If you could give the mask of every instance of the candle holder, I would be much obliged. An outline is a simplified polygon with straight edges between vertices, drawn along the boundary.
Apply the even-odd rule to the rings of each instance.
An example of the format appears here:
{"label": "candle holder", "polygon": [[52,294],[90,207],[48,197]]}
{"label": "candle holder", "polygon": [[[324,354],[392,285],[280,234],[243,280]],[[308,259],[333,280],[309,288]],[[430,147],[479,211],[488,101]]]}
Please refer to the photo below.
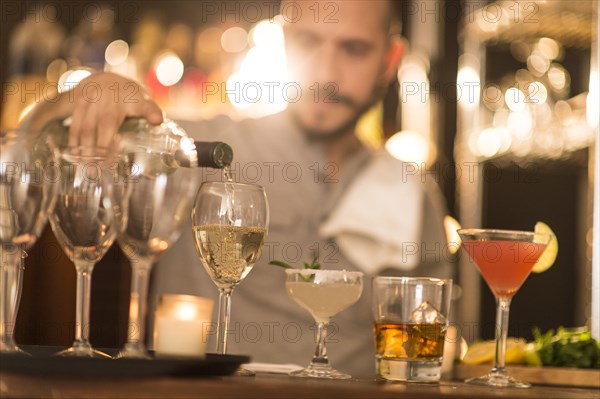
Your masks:
{"label": "candle holder", "polygon": [[154,338],[154,346],[157,357],[167,357],[171,356],[184,357],[197,357],[204,358],[209,335],[213,330],[211,323],[213,301],[209,299],[190,295],[179,295],[170,294],[161,296],[158,308],[155,313]]}

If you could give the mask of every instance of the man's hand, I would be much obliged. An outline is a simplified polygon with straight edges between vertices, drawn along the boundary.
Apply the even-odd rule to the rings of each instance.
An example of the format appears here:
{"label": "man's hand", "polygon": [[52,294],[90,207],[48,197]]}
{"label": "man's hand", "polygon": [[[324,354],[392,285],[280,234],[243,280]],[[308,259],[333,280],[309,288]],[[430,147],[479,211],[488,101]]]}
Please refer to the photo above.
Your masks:
{"label": "man's hand", "polygon": [[56,100],[42,102],[25,121],[26,129],[40,129],[52,119],[72,117],[69,133],[69,146],[89,146],[108,147],[113,137],[126,117],[144,117],[152,124],[160,124],[163,120],[162,111],[139,84],[134,81],[112,73],[96,73],[82,80],[73,90],[61,93]]}

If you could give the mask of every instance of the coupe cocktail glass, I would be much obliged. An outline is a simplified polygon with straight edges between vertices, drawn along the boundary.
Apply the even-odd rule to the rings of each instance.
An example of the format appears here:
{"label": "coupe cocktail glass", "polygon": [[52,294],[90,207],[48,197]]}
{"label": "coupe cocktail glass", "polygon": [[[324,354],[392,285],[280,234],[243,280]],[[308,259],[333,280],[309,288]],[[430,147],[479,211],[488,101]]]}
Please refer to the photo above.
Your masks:
{"label": "coupe cocktail glass", "polygon": [[311,313],[317,324],[317,335],[318,341],[316,350],[311,362],[306,368],[289,373],[291,376],[333,379],[347,379],[352,377],[332,368],[328,360],[325,342],[327,334],[327,326],[333,316],[357,302],[362,293],[363,283],[363,274],[359,272],[353,272],[338,270],[287,269],[286,289],[289,296],[302,307]]}

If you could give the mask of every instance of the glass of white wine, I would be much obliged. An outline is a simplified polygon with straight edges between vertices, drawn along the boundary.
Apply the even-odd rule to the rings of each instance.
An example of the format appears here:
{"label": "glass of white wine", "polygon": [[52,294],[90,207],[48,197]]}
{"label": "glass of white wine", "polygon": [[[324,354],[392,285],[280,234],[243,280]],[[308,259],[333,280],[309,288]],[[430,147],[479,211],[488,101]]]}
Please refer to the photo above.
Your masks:
{"label": "glass of white wine", "polygon": [[60,356],[91,357],[103,357],[110,358],[110,356],[93,348],[89,341],[89,320],[92,274],[95,265],[105,254],[114,242],[116,234],[113,224],[114,216],[110,203],[106,201],[106,180],[110,180],[110,176],[106,176],[109,168],[106,162],[107,149],[75,147],[64,149],[57,164],[61,171],[57,186],[57,197],[54,211],[49,218],[54,234],[65,252],[75,265],[77,275],[76,294],[76,312],[75,339],[71,347],[56,354]]}
{"label": "glass of white wine", "polygon": [[363,273],[340,270],[286,269],[286,289],[289,296],[297,303],[311,314],[317,323],[317,345],[315,353],[310,364],[304,369],[291,372],[290,376],[332,379],[348,379],[352,376],[333,369],[329,363],[326,348],[327,326],[333,316],[357,302],[362,293],[363,285]]}
{"label": "glass of white wine", "polygon": [[[269,219],[269,211],[265,190],[261,186],[228,182],[210,182],[202,184],[197,194],[192,211],[192,223],[197,252],[205,269],[219,290],[219,311],[217,331],[217,354],[227,354],[227,332],[230,319],[231,295],[234,289],[252,269],[255,263],[259,259],[267,232]],[[251,375],[251,372],[241,369],[237,375]]]}

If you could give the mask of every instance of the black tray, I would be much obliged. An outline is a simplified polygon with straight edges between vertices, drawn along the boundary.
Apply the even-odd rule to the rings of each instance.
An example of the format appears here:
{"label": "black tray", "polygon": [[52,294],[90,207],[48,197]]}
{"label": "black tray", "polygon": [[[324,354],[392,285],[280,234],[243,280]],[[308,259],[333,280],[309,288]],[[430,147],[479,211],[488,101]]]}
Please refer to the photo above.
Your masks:
{"label": "black tray", "polygon": [[[21,348],[33,356],[13,355],[0,355],[0,372],[15,372],[19,373],[87,377],[117,377],[121,378],[167,376],[186,377],[223,376],[233,374],[241,364],[250,362],[250,357],[241,355],[229,355],[207,354],[205,358],[154,358],[150,360],[136,359],[116,359],[61,357],[55,357],[51,355],[65,348],[58,347],[21,345]],[[112,349],[99,349],[110,355],[116,354],[118,350]]]}

